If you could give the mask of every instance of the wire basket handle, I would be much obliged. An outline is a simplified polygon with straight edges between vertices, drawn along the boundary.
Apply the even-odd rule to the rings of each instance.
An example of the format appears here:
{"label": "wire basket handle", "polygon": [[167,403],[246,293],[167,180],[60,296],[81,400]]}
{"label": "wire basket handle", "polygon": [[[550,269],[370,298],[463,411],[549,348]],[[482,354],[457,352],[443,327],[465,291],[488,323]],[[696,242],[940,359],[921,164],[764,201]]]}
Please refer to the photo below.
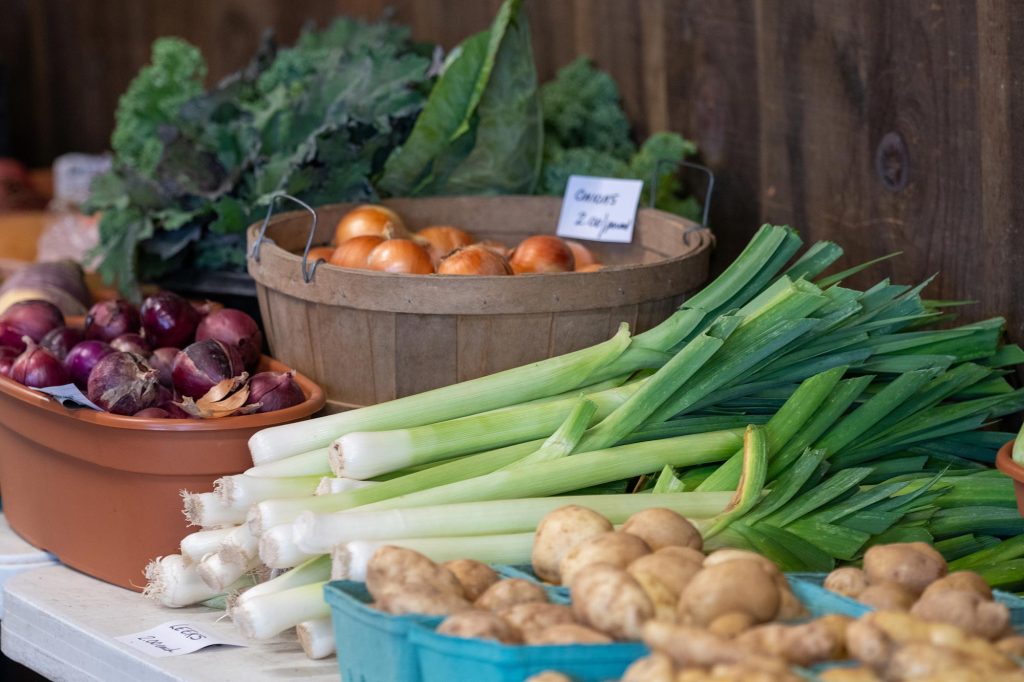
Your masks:
{"label": "wire basket handle", "polygon": [[303,253],[301,264],[301,269],[303,280],[306,284],[311,283],[318,265],[326,261],[322,258],[317,258],[310,268],[308,256],[318,224],[317,212],[305,202],[289,194],[282,192],[278,192],[271,196],[266,216],[261,226],[257,239],[253,245],[250,256],[255,262],[260,263],[260,252],[265,236],[269,221],[272,216],[277,199],[283,198],[291,201],[299,205],[310,213],[312,217],[311,225]]}
{"label": "wire basket handle", "polygon": [[683,234],[683,242],[689,246],[689,233],[708,229],[708,216],[715,185],[715,174],[710,168],[704,165],[684,160],[677,162],[667,159],[661,159],[656,164],[651,180],[651,189],[649,197],[649,208],[655,208],[655,204],[660,176],[664,165],[669,164],[688,167],[701,171],[707,175],[707,186],[700,224],[688,227]]}

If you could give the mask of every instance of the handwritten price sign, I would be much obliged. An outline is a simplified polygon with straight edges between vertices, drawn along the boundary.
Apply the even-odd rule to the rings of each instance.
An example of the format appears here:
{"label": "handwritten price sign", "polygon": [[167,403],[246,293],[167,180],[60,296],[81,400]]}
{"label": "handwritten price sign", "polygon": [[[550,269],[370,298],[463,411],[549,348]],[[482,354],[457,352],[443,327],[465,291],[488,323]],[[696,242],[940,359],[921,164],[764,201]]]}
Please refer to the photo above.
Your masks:
{"label": "handwritten price sign", "polygon": [[618,243],[631,243],[638,205],[643,184],[641,180],[627,180],[573,175],[569,178],[564,197],[557,232],[559,237]]}

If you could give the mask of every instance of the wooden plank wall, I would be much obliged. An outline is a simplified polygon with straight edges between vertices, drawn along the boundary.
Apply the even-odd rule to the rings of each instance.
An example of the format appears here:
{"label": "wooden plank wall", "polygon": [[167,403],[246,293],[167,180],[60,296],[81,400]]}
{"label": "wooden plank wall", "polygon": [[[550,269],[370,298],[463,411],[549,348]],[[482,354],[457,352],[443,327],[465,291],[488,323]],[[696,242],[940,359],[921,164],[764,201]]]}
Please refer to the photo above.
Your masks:
{"label": "wooden plank wall", "polygon": [[[1024,17],[1011,0],[714,0],[528,0],[538,65],[543,78],[578,54],[587,53],[618,78],[629,113],[641,132],[670,127],[695,139],[720,180],[711,218],[719,238],[718,263],[726,263],[761,221],[789,222],[809,237],[841,240],[851,263],[901,249],[905,254],[877,270],[910,282],[941,271],[940,283],[928,290],[935,297],[980,299],[968,316],[1007,315],[1012,337],[1024,341],[1024,257],[1024,193],[1019,186],[1024,156],[1024,86],[1019,65],[1024,62]],[[0,23],[0,50],[13,91],[13,147],[20,156],[41,164],[64,150],[102,150],[108,137],[117,96],[147,57],[150,41],[161,34],[178,34],[201,45],[215,78],[242,65],[264,27],[274,26],[284,41],[293,39],[305,19],[324,21],[339,12],[374,17],[391,4],[397,20],[412,25],[415,37],[450,45],[488,23],[499,0],[4,0],[4,18]]]}

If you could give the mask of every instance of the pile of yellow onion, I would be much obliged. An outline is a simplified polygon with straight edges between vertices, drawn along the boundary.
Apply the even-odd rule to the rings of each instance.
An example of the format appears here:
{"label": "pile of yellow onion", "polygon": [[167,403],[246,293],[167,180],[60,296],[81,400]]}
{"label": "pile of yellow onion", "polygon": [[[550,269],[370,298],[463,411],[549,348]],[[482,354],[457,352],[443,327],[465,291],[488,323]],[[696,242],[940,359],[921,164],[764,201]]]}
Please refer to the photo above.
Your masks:
{"label": "pile of yellow onion", "polygon": [[471,234],[455,226],[430,226],[411,234],[400,216],[384,206],[367,204],[356,207],[344,215],[337,224],[332,244],[314,247],[309,254],[310,259],[322,258],[330,265],[349,268],[408,274],[475,275],[507,275],[531,273],[592,272],[602,268],[590,250],[582,244],[550,235],[534,235],[523,240],[513,250],[496,241],[476,241]]}

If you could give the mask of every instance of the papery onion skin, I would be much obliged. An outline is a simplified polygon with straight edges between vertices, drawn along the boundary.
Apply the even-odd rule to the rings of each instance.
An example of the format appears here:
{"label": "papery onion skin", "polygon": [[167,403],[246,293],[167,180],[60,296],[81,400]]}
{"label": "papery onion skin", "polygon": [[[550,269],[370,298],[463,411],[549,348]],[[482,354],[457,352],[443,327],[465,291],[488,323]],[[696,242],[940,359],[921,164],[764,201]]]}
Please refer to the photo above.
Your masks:
{"label": "papery onion skin", "polygon": [[368,256],[375,248],[385,241],[383,237],[372,235],[361,235],[348,240],[335,249],[328,260],[329,264],[340,267],[359,269],[368,269]]}
{"label": "papery onion skin", "polygon": [[233,347],[215,339],[206,339],[191,344],[178,354],[172,366],[172,382],[176,391],[182,395],[196,399],[200,398],[219,382],[241,375],[244,370],[244,365],[238,351]]}
{"label": "papery onion skin", "polygon": [[511,250],[502,242],[495,240],[484,240],[476,243],[475,245],[480,246],[500,255],[507,260],[511,253]]}
{"label": "papery onion skin", "polygon": [[160,383],[167,388],[173,388],[173,383],[171,373],[174,360],[181,351],[179,349],[168,347],[164,347],[154,350],[149,357],[149,362],[150,366],[157,370]]}
{"label": "papery onion skin", "polygon": [[149,407],[154,407],[160,397],[160,387],[155,370],[148,366],[142,357],[133,353],[115,351],[101,359],[90,373],[87,385],[87,395],[92,402],[110,413],[129,416]]}
{"label": "papery onion skin", "polygon": [[426,248],[436,269],[443,258],[457,249],[473,244],[474,238],[468,232],[452,226],[429,226],[416,233],[413,240]]}
{"label": "papery onion skin", "polygon": [[118,351],[125,352],[133,352],[144,357],[150,354],[151,348],[145,339],[140,335],[136,333],[125,333],[110,341],[111,347]]}
{"label": "papery onion skin", "polygon": [[569,272],[575,268],[575,261],[572,251],[564,241],[557,237],[549,235],[534,235],[520,242],[510,257],[510,264],[515,274]]}
{"label": "papery onion skin", "polygon": [[592,263],[575,269],[575,272],[585,273],[588,272],[595,272],[603,270],[605,267],[604,265],[597,263]]}
{"label": "papery onion skin", "polygon": [[117,351],[105,342],[97,340],[86,340],[73,347],[64,360],[64,365],[73,383],[83,390],[86,388],[89,376],[96,364],[103,358]]}
{"label": "papery onion skin", "polygon": [[383,272],[405,274],[430,274],[434,272],[433,264],[427,251],[411,240],[401,239],[391,239],[385,241],[373,249],[369,255],[367,261],[369,269]]}
{"label": "papery onion skin", "polygon": [[399,215],[390,209],[379,205],[365,204],[356,207],[344,215],[339,221],[335,229],[334,243],[339,246],[349,239],[364,235],[375,235],[387,238],[395,237],[403,238],[408,234],[403,221]]}
{"label": "papery onion skin", "polygon": [[263,337],[258,325],[254,319],[244,312],[236,309],[225,308],[209,315],[201,321],[196,331],[196,341],[215,339],[235,348],[238,352],[246,369],[251,371],[258,365],[261,354]]}
{"label": "papery onion skin", "polygon": [[109,342],[125,333],[137,333],[140,328],[140,322],[139,311],[131,302],[121,299],[98,302],[90,308],[85,321],[85,338]]}
{"label": "papery onion skin", "polygon": [[0,376],[9,376],[10,370],[15,360],[20,354],[18,350],[9,346],[0,346]]}
{"label": "papery onion skin", "polygon": [[169,412],[160,407],[148,407],[150,408],[145,408],[137,412],[132,416],[140,418],[159,419],[167,419],[172,418]]}
{"label": "papery onion skin", "polygon": [[171,292],[159,292],[145,299],[140,310],[143,332],[146,339],[153,347],[172,347],[181,348],[192,342],[201,316],[199,312],[185,299]]}
{"label": "papery onion skin", "polygon": [[573,254],[575,267],[573,268],[577,271],[591,271],[582,269],[590,265],[598,264],[598,260],[590,249],[581,243],[573,240],[563,240],[569,247]]}
{"label": "papery onion skin", "polygon": [[6,309],[0,317],[0,324],[6,329],[0,336],[0,344],[18,348],[23,343],[22,337],[27,336],[37,343],[50,331],[65,324],[63,315],[58,307],[48,301],[34,299],[14,303]]}
{"label": "papery onion skin", "polygon": [[[307,256],[310,263],[316,262],[319,258],[328,261],[335,250],[335,247],[323,245],[325,246],[316,246],[311,248]],[[300,257],[304,254],[302,250],[298,254]]]}
{"label": "papery onion skin", "polygon": [[512,269],[505,258],[485,247],[479,246],[470,246],[455,250],[442,260],[437,270],[438,274],[449,275],[475,275],[492,276],[513,275]]}
{"label": "papery onion skin", "polygon": [[10,378],[26,386],[37,388],[65,385],[70,382],[67,372],[60,360],[49,351],[33,342],[29,341],[26,350],[15,359],[9,371]]}
{"label": "papery onion skin", "polygon": [[46,334],[40,342],[40,345],[48,350],[63,362],[69,351],[76,345],[84,340],[84,334],[81,330],[69,327],[57,327]]}
{"label": "papery onion skin", "polygon": [[249,386],[250,393],[245,405],[261,405],[255,412],[260,413],[275,411],[300,404],[306,399],[302,389],[294,379],[294,373],[290,372],[263,372],[256,374],[250,379]]}

